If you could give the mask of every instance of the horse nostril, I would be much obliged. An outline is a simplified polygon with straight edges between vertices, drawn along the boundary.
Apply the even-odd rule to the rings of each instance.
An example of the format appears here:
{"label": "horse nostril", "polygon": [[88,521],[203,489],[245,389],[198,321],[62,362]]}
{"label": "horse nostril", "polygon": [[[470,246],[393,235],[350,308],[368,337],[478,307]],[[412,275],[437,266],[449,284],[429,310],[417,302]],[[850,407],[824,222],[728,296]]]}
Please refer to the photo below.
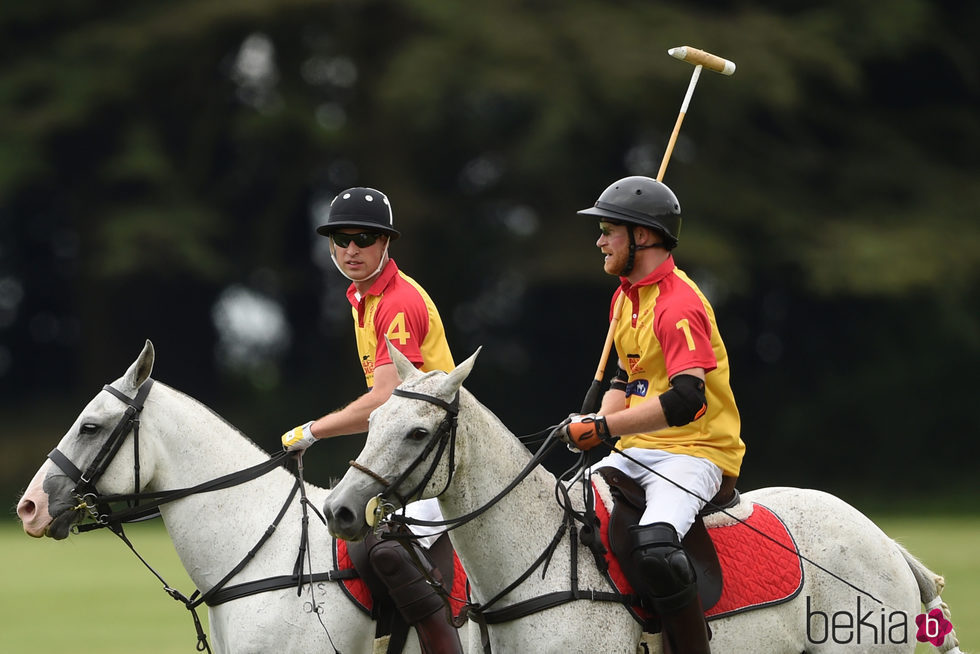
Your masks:
{"label": "horse nostril", "polygon": [[339,525],[348,526],[353,524],[355,520],[354,512],[347,507],[339,507],[334,513],[334,518]]}
{"label": "horse nostril", "polygon": [[22,522],[27,522],[34,518],[36,514],[37,508],[36,504],[32,500],[22,499],[17,508],[17,514]]}

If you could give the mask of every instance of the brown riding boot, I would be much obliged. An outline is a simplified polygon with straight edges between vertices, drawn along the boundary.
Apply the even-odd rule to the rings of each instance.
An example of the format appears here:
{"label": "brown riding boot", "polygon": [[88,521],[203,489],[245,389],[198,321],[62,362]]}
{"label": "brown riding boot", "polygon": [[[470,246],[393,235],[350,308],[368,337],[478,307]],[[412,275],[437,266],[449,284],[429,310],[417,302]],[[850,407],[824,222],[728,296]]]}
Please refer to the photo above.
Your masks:
{"label": "brown riding boot", "polygon": [[[415,627],[423,654],[462,654],[462,646],[458,632],[451,622],[451,616],[448,604],[430,585],[404,546],[393,540],[385,540],[372,547],[369,556],[372,567],[386,585],[393,602],[408,624]],[[431,563],[423,549],[411,542],[419,562],[426,567],[425,574],[442,584],[441,574]]]}
{"label": "brown riding boot", "polygon": [[423,654],[462,654],[463,650],[457,628],[450,621],[450,612],[448,606],[443,606],[440,611],[414,624]]}
{"label": "brown riding boot", "polygon": [[659,613],[662,629],[662,634],[665,654],[710,654],[710,631],[705,618],[700,599],[696,600],[672,614]]}

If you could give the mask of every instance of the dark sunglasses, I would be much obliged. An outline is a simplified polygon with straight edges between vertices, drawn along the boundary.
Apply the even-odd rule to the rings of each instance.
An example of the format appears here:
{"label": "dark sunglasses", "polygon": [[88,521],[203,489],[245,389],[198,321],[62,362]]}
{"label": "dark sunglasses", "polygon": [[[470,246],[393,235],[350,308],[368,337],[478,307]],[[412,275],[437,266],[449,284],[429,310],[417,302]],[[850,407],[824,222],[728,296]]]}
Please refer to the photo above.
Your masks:
{"label": "dark sunglasses", "polygon": [[606,220],[607,221],[599,221],[599,227],[600,231],[603,235],[608,236],[612,233],[613,227],[621,225],[622,223],[615,222]]}
{"label": "dark sunglasses", "polygon": [[382,234],[375,232],[360,232],[351,234],[336,232],[330,235],[334,243],[339,247],[343,249],[348,247],[352,241],[360,248],[365,248],[374,244]]}

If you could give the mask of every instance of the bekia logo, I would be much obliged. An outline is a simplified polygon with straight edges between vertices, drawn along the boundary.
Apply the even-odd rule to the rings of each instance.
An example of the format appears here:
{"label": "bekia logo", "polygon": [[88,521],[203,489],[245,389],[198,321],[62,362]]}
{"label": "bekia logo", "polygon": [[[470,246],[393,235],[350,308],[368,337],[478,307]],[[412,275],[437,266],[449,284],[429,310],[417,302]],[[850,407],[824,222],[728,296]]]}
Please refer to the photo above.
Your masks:
{"label": "bekia logo", "polygon": [[809,643],[820,644],[830,641],[839,644],[897,644],[909,642],[908,625],[908,615],[903,611],[887,611],[883,606],[877,610],[862,608],[861,596],[857,596],[853,613],[847,610],[828,612],[813,608],[810,596],[806,597],[807,619],[806,632]]}
{"label": "bekia logo", "polygon": [[950,621],[946,619],[940,608],[934,608],[926,614],[920,614],[914,619],[918,628],[916,635],[916,639],[920,642],[928,642],[937,648],[941,646],[947,634],[951,632],[953,627]]}
{"label": "bekia logo", "polygon": [[[856,596],[854,611],[842,610],[831,612],[820,610],[812,605],[811,598],[806,596],[806,633],[809,643],[820,644],[830,641],[839,644],[873,645],[884,644],[900,644],[909,642],[909,628],[908,615],[905,611],[889,610],[882,606],[875,610],[862,605],[861,596]],[[915,617],[915,623],[917,627],[916,640],[939,647],[953,628],[952,624],[943,614],[941,609],[936,608]]]}

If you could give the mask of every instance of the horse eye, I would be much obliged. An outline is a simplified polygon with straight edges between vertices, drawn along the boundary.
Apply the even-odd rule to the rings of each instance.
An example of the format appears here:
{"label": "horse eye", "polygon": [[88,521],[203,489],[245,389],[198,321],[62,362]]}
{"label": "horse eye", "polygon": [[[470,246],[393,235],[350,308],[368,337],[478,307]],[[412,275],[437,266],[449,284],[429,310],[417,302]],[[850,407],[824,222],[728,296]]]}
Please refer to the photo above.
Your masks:
{"label": "horse eye", "polygon": [[96,433],[99,429],[99,425],[92,423],[84,423],[80,429],[80,434],[89,435]]}
{"label": "horse eye", "polygon": [[407,438],[411,440],[418,441],[425,439],[429,434],[429,432],[426,428],[418,427],[413,429],[407,434]]}

